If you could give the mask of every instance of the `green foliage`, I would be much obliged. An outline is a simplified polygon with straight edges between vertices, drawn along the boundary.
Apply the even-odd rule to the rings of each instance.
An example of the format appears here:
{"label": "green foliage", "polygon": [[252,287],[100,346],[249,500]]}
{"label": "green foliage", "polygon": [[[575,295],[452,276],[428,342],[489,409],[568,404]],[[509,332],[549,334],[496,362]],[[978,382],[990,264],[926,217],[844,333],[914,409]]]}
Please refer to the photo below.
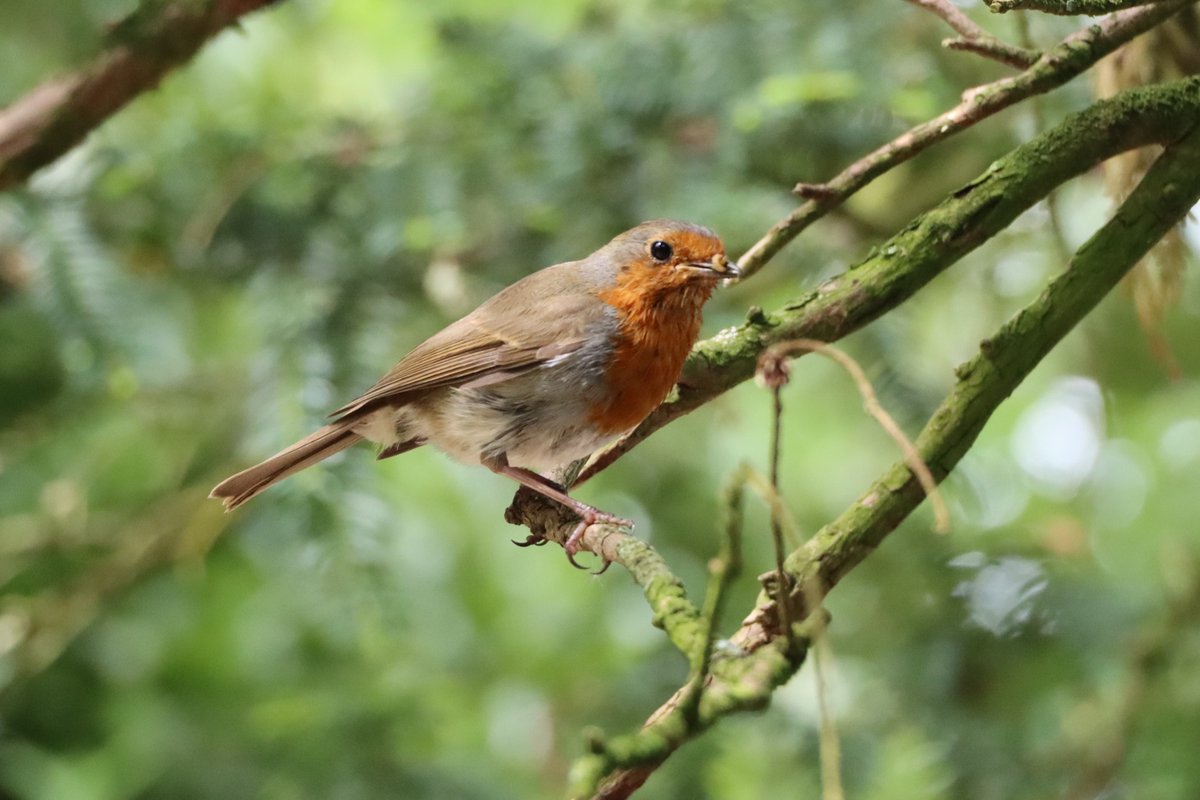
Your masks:
{"label": "green foliage", "polygon": [[[640,219],[673,215],[712,225],[738,253],[792,207],[795,181],[819,181],[1001,69],[969,55],[938,52],[941,23],[908,6],[822,2],[331,3],[297,0],[249,19],[94,135],[85,146],[0,203],[0,792],[20,798],[559,797],[586,726],[632,730],[686,677],[688,667],[653,626],[641,592],[615,569],[598,581],[574,572],[554,549],[517,550],[502,519],[510,484],[425,451],[377,464],[364,447],[289,480],[228,517],[204,495],[218,479],[301,436],[415,343],[506,283],[542,265],[581,256]],[[1013,395],[946,486],[956,530],[938,538],[919,514],[829,597],[835,668],[830,689],[852,798],[1056,796],[1125,746],[1111,791],[1164,799],[1200,793],[1194,750],[1197,664],[1200,297],[1193,279],[1166,327],[1186,379],[1171,384],[1149,358],[1129,305],[1113,297]],[[1044,213],[1027,214],[908,303],[847,342],[902,425],[914,433],[953,382],[952,369],[1059,270]],[[765,460],[769,398],[749,384],[665,429],[583,490],[583,498],[634,520],[698,597],[718,542],[717,493],[738,460]],[[789,247],[761,275],[713,300],[706,332],[740,321],[751,302],[770,310],[814,287],[1027,137],[1033,122],[1023,108],[952,141],[881,180]],[[897,455],[891,440],[867,420],[846,377],[821,359],[802,359],[785,394],[784,494],[806,533],[840,513]],[[745,798],[818,792],[817,715],[807,668],[763,715],[727,721],[674,756],[646,788],[647,796]],[[0,100],[14,99],[44,76],[79,63],[129,4],[68,2],[48,14],[15,9],[0,36]],[[728,626],[750,605],[772,556],[762,509],[748,509],[745,576],[730,590]],[[1071,245],[1086,239],[1110,208],[1089,175],[1060,196]],[[1055,116],[1088,101],[1082,85],[1050,98]]]}

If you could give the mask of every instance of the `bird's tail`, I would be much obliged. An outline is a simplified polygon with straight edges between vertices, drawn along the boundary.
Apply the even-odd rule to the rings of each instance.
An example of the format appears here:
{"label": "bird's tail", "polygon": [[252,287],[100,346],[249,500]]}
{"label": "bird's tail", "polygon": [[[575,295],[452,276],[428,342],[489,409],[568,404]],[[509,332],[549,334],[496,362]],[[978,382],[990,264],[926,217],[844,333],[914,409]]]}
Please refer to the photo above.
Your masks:
{"label": "bird's tail", "polygon": [[264,461],[224,480],[211,491],[210,497],[223,499],[226,511],[231,510],[275,483],[326,458],[331,456],[359,441],[361,437],[345,424],[340,422],[325,426],[307,437]]}

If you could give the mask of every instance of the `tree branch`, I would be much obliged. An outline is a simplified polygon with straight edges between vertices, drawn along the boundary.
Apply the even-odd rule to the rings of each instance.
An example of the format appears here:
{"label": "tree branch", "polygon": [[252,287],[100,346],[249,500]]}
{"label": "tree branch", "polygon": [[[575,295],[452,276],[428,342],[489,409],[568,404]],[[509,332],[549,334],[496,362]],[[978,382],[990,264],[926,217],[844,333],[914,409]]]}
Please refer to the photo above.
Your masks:
{"label": "tree branch", "polygon": [[[692,654],[703,644],[707,631],[700,612],[688,598],[682,582],[676,577],[653,547],[611,525],[599,524],[588,527],[581,539],[581,548],[596,555],[606,562],[619,563],[627,570],[642,589],[653,614],[653,624],[665,631],[673,645],[684,654]],[[523,489],[517,492],[512,503],[505,513],[505,519],[512,524],[526,525],[531,533],[562,544],[574,529],[578,521],[571,511],[557,503],[545,502],[543,497],[531,491]]]}
{"label": "tree branch", "polygon": [[[1167,149],[1112,218],[1074,256],[1067,269],[1036,299],[981,345],[980,354],[957,369],[957,383],[916,440],[918,451],[940,481],[967,451],[993,412],[1053,347],[1098,303],[1167,231],[1179,222],[1200,197],[1200,78],[1119,95],[1117,104],[1103,103],[1077,115],[1018,151],[962,191],[968,194],[987,193],[986,185],[1052,167],[1048,155],[1092,124],[1131,147],[1128,120],[1154,108],[1173,108],[1177,122],[1166,137]],[[735,655],[719,664],[704,694],[701,717],[691,726],[681,713],[683,689],[661,707],[638,733],[603,744],[577,765],[575,787],[595,785],[594,798],[627,798],[672,751],[728,713],[765,704],[773,690],[798,669],[808,650],[804,645],[787,651],[773,600],[766,596],[730,640]],[[853,505],[787,558],[787,570],[796,581],[788,605],[810,604],[808,597],[821,597],[869,554],[921,501],[925,494],[907,464],[899,461]],[[924,244],[936,249],[954,238],[954,229],[936,209],[910,227],[935,232]],[[970,207],[958,222],[998,213],[986,204]],[[1104,154],[1086,146],[1076,159]],[[715,692],[727,701],[703,704]],[[940,223],[931,228],[924,225],[932,215]],[[802,632],[817,619],[812,617],[800,627]]]}
{"label": "tree branch", "polygon": [[104,49],[89,65],[73,73],[47,81],[0,111],[0,192],[21,184],[34,172],[63,155],[137,95],[156,86],[168,71],[188,61],[208,39],[239,20],[243,15],[279,0],[148,0],[111,30]]}
{"label": "tree branch", "polygon": [[1039,52],[1018,47],[991,37],[985,38],[953,37],[942,40],[942,47],[952,50],[975,53],[982,56],[1016,68],[1028,68],[1042,56]]}
{"label": "tree branch", "polygon": [[946,21],[961,37],[944,40],[942,44],[947,48],[970,51],[1018,68],[1029,68],[1042,54],[1036,51],[1008,44],[994,37],[973,21],[949,0],[905,0],[910,3],[926,9]]}
{"label": "tree branch", "polygon": [[995,13],[1003,13],[1016,10],[1034,10],[1056,15],[1083,15],[1096,16],[1139,6],[1154,5],[1160,0],[985,0],[986,5]]}
{"label": "tree branch", "polygon": [[915,127],[851,165],[825,184],[798,184],[796,193],[809,199],[776,224],[737,261],[745,278],[756,272],[798,234],[880,175],[913,157],[935,143],[964,130],[1008,107],[1031,96],[1048,92],[1075,77],[1121,45],[1153,27],[1197,0],[1165,0],[1148,7],[1119,13],[1069,36],[1023,73],[972,89],[960,104],[931,120]]}

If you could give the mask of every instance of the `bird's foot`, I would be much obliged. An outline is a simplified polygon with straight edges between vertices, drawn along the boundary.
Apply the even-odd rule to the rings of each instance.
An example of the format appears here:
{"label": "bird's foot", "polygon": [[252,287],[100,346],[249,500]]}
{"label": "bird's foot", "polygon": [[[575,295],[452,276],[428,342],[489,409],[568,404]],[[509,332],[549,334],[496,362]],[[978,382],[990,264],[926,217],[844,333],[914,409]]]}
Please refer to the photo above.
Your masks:
{"label": "bird's foot", "polygon": [[[586,569],[582,565],[578,564],[573,556],[581,549],[581,541],[584,534],[589,527],[594,524],[609,524],[631,529],[634,523],[629,520],[589,507],[581,515],[580,521],[568,537],[563,546],[569,563],[578,569]],[[602,567],[593,574],[597,575],[603,574],[611,564],[611,560],[604,558]]]}

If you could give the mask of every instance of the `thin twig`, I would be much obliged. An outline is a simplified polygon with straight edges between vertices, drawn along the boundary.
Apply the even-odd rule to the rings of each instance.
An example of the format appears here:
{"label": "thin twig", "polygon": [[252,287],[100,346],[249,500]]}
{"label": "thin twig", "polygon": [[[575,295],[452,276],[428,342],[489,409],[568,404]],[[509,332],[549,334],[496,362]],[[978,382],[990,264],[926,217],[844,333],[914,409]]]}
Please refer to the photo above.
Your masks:
{"label": "thin twig", "polygon": [[911,4],[921,7],[933,13],[948,23],[950,27],[965,38],[976,39],[991,38],[989,34],[949,0],[905,0]]}
{"label": "thin twig", "polygon": [[704,629],[703,640],[691,659],[691,672],[685,688],[684,700],[681,705],[684,715],[694,724],[703,692],[703,687],[710,674],[710,668],[717,627],[724,606],[728,588],[742,570],[741,545],[744,516],[743,504],[744,492],[750,468],[744,464],[736,470],[722,496],[722,507],[725,517],[722,527],[724,535],[721,551],[708,564],[708,581],[701,613]]}
{"label": "thin twig", "polygon": [[[661,556],[651,545],[626,533],[615,525],[595,524],[586,530],[580,540],[581,548],[596,555],[604,561],[622,564],[642,590],[654,616],[655,624],[663,629],[674,647],[684,654],[692,654],[697,640],[704,635],[700,612],[688,598],[682,581],[674,575]],[[538,494],[524,489],[518,491],[505,514],[506,521],[527,526],[532,533],[561,545],[576,527],[578,520],[574,513],[557,503],[547,500]]]}
{"label": "thin twig", "polygon": [[977,39],[965,37],[952,37],[941,40],[942,46],[951,50],[969,52],[979,55],[1015,68],[1024,69],[1029,67],[1037,61],[1041,54],[1035,51],[1026,51],[993,38],[985,39]]}
{"label": "thin twig", "polygon": [[1041,54],[1036,51],[1008,44],[991,35],[972,20],[949,0],[905,0],[910,3],[928,10],[945,21],[959,34],[961,38],[947,39],[942,44],[950,49],[967,50],[1018,68],[1027,68],[1037,61]]}
{"label": "thin twig", "polygon": [[[760,359],[760,370],[779,371],[779,364],[786,364],[787,357],[800,352],[813,351],[832,359],[848,373],[855,383],[862,398],[866,410],[901,448],[905,461],[919,481],[930,500],[935,514],[935,529],[941,534],[950,530],[950,519],[948,510],[930,470],[911,441],[879,402],[874,390],[860,365],[846,353],[823,342],[811,339],[797,339],[776,344],[763,353]],[[777,362],[774,366],[766,367],[762,365]]]}
{"label": "thin twig", "polygon": [[809,199],[777,223],[737,261],[744,280],[759,270],[788,243],[809,226],[879,176],[938,142],[964,130],[1010,106],[1031,96],[1048,92],[1075,77],[1121,45],[1158,24],[1181,9],[1194,4],[1197,0],[1165,0],[1151,6],[1120,12],[1068,36],[1023,73],[971,89],[960,104],[929,121],[915,127],[853,163],[832,179],[822,184],[802,184]]}
{"label": "thin twig", "polygon": [[[823,800],[843,800],[845,793],[841,777],[841,757],[840,738],[835,717],[829,707],[827,675],[832,658],[832,646],[829,639],[827,622],[823,613],[813,613],[811,628],[815,688],[817,696],[820,725],[820,763]],[[819,588],[815,583],[806,591],[806,603],[810,609],[818,609],[823,601]]]}
{"label": "thin twig", "polygon": [[790,592],[788,577],[783,565],[786,553],[783,532],[779,469],[781,449],[780,445],[783,407],[781,393],[789,378],[789,365],[785,359],[759,360],[758,378],[772,393],[772,424],[769,448],[769,467],[770,505],[771,509],[770,522],[776,569],[774,592],[780,611],[781,624],[790,646],[793,642],[793,633],[790,605],[786,599]]}

